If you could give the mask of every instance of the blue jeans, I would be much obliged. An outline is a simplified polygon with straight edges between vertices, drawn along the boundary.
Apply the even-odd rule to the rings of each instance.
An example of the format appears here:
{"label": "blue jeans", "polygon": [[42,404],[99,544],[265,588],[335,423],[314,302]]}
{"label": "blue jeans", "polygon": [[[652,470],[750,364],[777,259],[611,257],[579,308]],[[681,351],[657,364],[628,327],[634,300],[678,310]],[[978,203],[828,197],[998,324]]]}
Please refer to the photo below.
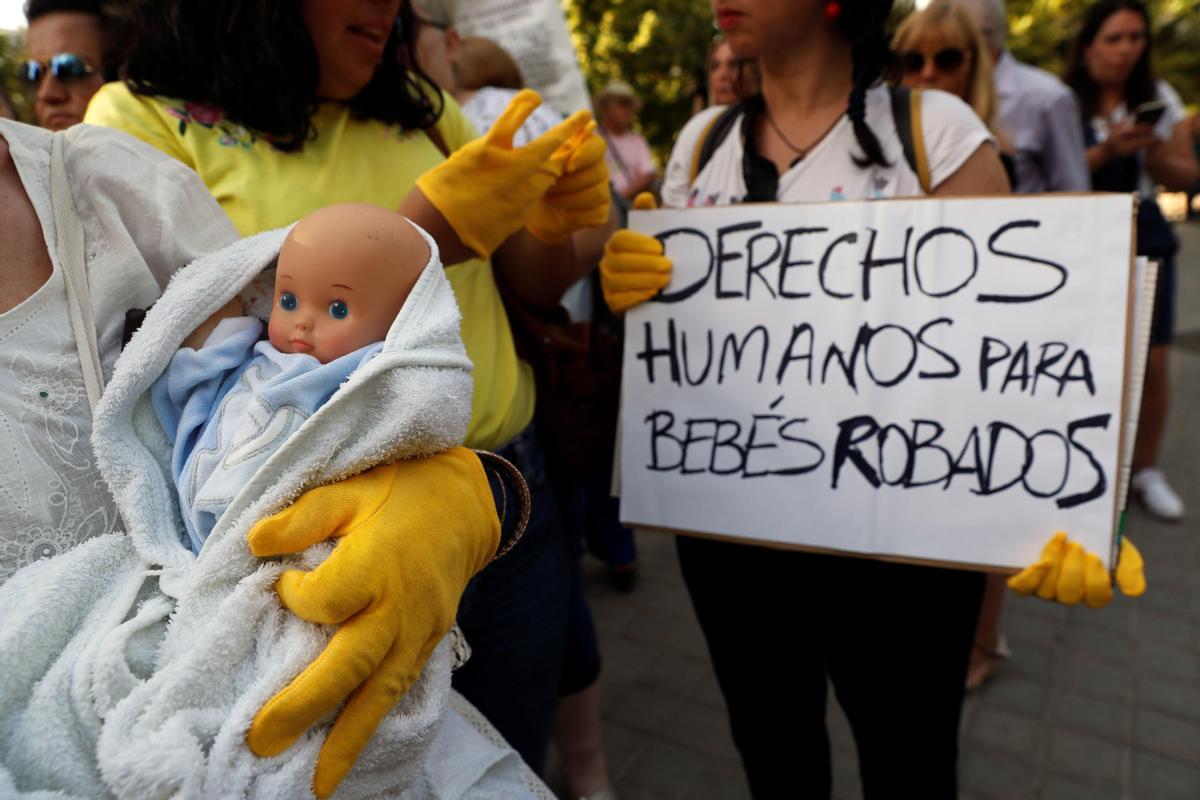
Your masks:
{"label": "blue jeans", "polygon": [[519,468],[529,485],[532,501],[530,522],[522,538],[509,553],[488,565],[467,587],[459,607],[458,622],[472,651],[471,659],[453,675],[453,686],[482,712],[536,773],[542,773],[559,694],[571,597],[571,565],[557,500],[547,481],[543,453],[531,426],[497,452]]}

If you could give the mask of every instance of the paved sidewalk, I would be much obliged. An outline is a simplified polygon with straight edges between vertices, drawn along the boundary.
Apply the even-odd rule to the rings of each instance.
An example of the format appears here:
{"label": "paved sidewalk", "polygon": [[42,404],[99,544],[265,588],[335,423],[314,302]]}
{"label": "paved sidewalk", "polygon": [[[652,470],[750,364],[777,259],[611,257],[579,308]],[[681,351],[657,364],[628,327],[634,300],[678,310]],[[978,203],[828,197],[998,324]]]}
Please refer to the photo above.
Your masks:
{"label": "paved sidewalk", "polygon": [[[964,713],[960,782],[964,800],[1046,798],[1056,800],[1123,798],[1162,800],[1200,798],[1200,524],[1200,483],[1195,466],[1200,442],[1200,225],[1184,227],[1179,286],[1178,345],[1172,360],[1172,411],[1160,463],[1188,504],[1189,518],[1177,525],[1157,524],[1135,508],[1129,528],[1147,560],[1149,591],[1137,601],[1121,599],[1099,612],[1010,597],[1005,624],[1014,658],[992,682],[968,700]],[[585,563],[586,588],[600,632],[604,664],[603,736],[621,800],[670,798],[738,800],[749,796],[701,635],[683,587],[672,544],[665,535],[640,538],[640,582],[633,595],[618,595],[605,586],[597,562]],[[836,702],[831,702],[830,725],[833,733],[835,798],[860,798],[853,743]]]}

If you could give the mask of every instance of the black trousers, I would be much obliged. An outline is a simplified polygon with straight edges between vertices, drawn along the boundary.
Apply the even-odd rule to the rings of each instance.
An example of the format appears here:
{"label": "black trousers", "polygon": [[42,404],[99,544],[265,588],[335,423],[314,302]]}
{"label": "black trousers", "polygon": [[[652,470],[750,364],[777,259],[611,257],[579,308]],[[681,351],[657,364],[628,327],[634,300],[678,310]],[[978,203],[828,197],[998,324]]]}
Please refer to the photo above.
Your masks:
{"label": "black trousers", "polygon": [[985,580],[980,573],[772,549],[678,536],[677,548],[685,582],[701,625],[728,709],[732,731],[755,799],[831,797],[831,754],[825,722],[827,675],[851,725],[857,749],[865,799],[894,798],[951,799],[956,797],[959,723],[966,673]]}

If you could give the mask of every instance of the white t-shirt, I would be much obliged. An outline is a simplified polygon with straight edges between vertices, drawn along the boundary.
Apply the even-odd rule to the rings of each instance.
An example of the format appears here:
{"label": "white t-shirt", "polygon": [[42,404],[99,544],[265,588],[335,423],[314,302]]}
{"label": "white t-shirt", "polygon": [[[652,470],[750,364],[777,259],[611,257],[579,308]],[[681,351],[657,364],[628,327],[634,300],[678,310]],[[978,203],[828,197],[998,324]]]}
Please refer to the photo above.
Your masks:
{"label": "white t-shirt", "polygon": [[[779,177],[777,200],[781,202],[801,202],[917,196],[923,194],[918,177],[905,160],[902,145],[897,132],[888,88],[881,85],[867,91],[866,120],[879,140],[890,166],[859,168],[852,159],[862,155],[849,118],[844,115],[808,155]],[[728,205],[742,201],[747,192],[743,170],[744,147],[740,133],[740,117],[691,185],[689,181],[694,155],[709,122],[725,108],[713,107],[693,117],[681,131],[670,158],[662,191],[663,204],[668,207]],[[934,189],[949,177],[984,143],[992,140],[990,133],[971,108],[953,94],[928,89],[922,93],[922,130]]]}
{"label": "white t-shirt", "polygon": [[[1157,98],[1166,104],[1166,110],[1154,127],[1155,136],[1161,141],[1168,141],[1173,137],[1176,126],[1187,118],[1187,111],[1178,93],[1166,81],[1158,80],[1156,86]],[[1122,101],[1108,117],[1094,116],[1089,120],[1097,143],[1108,139],[1111,126],[1128,119],[1132,116],[1131,112]],[[1145,168],[1144,153],[1138,152],[1139,170],[1139,195],[1146,199],[1153,199],[1156,195],[1156,184]]]}
{"label": "white t-shirt", "polygon": [[[113,502],[95,466],[90,443],[91,415],[69,318],[61,266],[58,262],[50,188],[51,133],[0,119],[0,137],[6,140],[20,179],[40,221],[53,265],[52,277],[24,302],[0,315],[0,583],[31,562],[60,553],[89,538],[112,531],[118,524]],[[237,239],[237,232],[195,173],[151,147],[117,131],[80,125],[67,131],[64,152],[68,178],[84,231],[88,275],[103,371],[107,379],[119,352],[126,309],[150,306],[172,273],[198,256]]]}

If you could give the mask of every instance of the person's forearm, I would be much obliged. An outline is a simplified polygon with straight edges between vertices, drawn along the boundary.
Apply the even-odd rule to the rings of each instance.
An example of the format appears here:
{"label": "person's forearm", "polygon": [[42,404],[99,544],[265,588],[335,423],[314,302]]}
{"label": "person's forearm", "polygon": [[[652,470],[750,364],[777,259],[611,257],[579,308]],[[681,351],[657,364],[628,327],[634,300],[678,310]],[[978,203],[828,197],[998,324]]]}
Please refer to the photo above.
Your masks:
{"label": "person's forearm", "polygon": [[639,193],[646,190],[653,184],[657,177],[656,173],[653,172],[646,174],[635,183],[626,189],[623,196],[631,200]]}
{"label": "person's forearm", "polygon": [[526,230],[522,230],[505,241],[493,255],[493,265],[506,284],[521,301],[535,308],[551,308],[557,305],[566,289],[588,271],[576,262],[573,240],[569,239],[560,244],[548,244],[540,240]]}
{"label": "person's forearm", "polygon": [[1101,142],[1087,149],[1087,160],[1089,172],[1093,174],[1103,167],[1107,163],[1110,158],[1109,150],[1105,143]]}
{"label": "person's forearm", "polygon": [[398,212],[428,232],[438,244],[441,260],[444,265],[455,264],[478,256],[470,248],[465,245],[445,218],[418,188],[414,187],[399,205]]}
{"label": "person's forearm", "polygon": [[1146,165],[1154,181],[1170,191],[1183,191],[1188,189],[1200,179],[1200,168],[1194,155],[1190,151],[1179,152],[1178,148],[1171,147],[1172,142],[1165,142],[1149,150],[1147,154]]}

